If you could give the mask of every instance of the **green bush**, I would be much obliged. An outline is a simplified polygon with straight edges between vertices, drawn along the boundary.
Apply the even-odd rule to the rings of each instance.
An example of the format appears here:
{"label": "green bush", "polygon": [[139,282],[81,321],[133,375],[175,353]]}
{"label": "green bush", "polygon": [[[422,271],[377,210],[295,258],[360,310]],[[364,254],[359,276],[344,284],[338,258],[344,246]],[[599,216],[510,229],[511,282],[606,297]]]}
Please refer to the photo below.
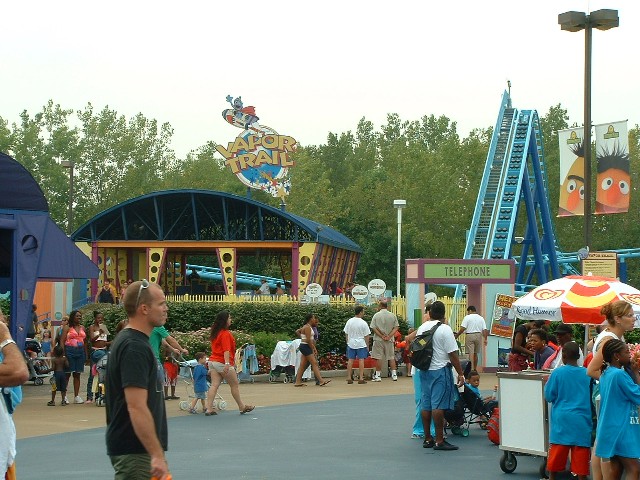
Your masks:
{"label": "green bush", "polygon": [[[344,353],[346,346],[343,330],[346,321],[353,316],[353,306],[334,306],[317,304],[305,305],[294,303],[262,303],[244,302],[234,303],[212,302],[207,303],[185,302],[170,302],[166,328],[171,332],[180,332],[184,335],[209,329],[218,313],[228,309],[232,318],[232,330],[244,332],[252,336],[255,342],[259,342],[258,352],[266,356],[270,356],[277,341],[297,338],[295,331],[303,325],[305,316],[309,313],[315,313],[319,319],[318,327],[320,336],[317,348],[320,355],[329,352]],[[93,321],[93,310],[103,312],[108,329],[113,333],[118,323],[127,317],[121,306],[106,304],[93,304],[82,308],[84,322],[88,327]],[[199,350],[209,352],[208,333],[198,333],[185,341],[192,342],[197,351],[187,347],[192,354]],[[366,306],[364,319],[369,323],[376,309]],[[399,317],[400,329],[404,335],[407,331],[407,322]],[[246,342],[236,340],[239,346]]]}
{"label": "green bush", "polygon": [[256,355],[263,355],[266,357],[270,357],[273,352],[278,341],[286,340],[290,339],[286,334],[282,333],[257,332],[253,334],[254,343],[256,347]]}
{"label": "green bush", "polygon": [[[210,332],[210,328],[203,328],[198,330],[186,332],[172,331],[171,334],[178,342],[182,347],[187,349],[189,353],[185,355],[185,359],[193,359],[197,352],[204,352],[208,357],[211,353]],[[247,343],[254,344],[254,337],[241,331],[236,330],[232,332],[238,348]]]}
{"label": "green bush", "polygon": [[0,301],[0,309],[4,315],[6,317],[10,316],[10,302],[9,297],[7,298],[1,298]]}

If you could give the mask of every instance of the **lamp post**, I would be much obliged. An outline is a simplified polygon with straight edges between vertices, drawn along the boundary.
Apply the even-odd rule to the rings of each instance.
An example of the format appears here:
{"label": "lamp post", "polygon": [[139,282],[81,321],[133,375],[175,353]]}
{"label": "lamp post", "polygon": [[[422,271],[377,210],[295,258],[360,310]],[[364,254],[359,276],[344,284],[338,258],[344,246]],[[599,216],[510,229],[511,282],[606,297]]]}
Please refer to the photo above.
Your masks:
{"label": "lamp post", "polygon": [[398,298],[400,295],[401,273],[401,239],[402,217],[402,209],[406,207],[406,200],[394,200],[394,206],[397,210],[397,292],[396,294]]}
{"label": "lamp post", "polygon": [[67,234],[71,235],[72,231],[73,215],[73,186],[74,166],[74,162],[65,160],[61,161],[61,166],[69,169],[69,199],[68,203],[67,226]]}
{"label": "lamp post", "polygon": [[591,118],[591,67],[592,45],[592,29],[606,30],[617,27],[619,23],[618,10],[602,9],[589,13],[570,11],[558,15],[558,22],[562,30],[576,32],[585,29],[585,61],[584,84],[584,135],[583,139],[584,155],[584,186],[585,190],[584,201],[584,232],[585,246],[590,249],[591,243],[591,225],[592,221],[591,204]]}

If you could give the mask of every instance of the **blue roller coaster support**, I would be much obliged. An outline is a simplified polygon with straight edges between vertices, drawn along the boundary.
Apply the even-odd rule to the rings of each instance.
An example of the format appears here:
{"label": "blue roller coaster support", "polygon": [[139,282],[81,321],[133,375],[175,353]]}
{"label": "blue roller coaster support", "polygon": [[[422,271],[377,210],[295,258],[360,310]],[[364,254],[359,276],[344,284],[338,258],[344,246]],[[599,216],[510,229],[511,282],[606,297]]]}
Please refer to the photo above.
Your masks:
{"label": "blue roller coaster support", "polygon": [[[553,226],[549,204],[542,138],[537,111],[533,110],[518,110],[512,106],[509,96],[506,91],[502,98],[497,122],[493,134],[464,255],[464,259],[515,259],[517,282],[521,284],[539,284],[561,276],[558,260],[558,246]],[[455,295],[460,297],[462,289],[458,287]],[[523,233],[516,233],[517,229],[523,229]]]}
{"label": "blue roller coaster support", "polygon": [[[504,92],[490,146],[464,254],[464,259],[514,259],[516,263],[516,292],[526,292],[534,286],[565,275],[581,273],[573,266],[580,261],[577,253],[564,253],[560,249],[552,220],[541,130],[538,115],[535,110],[518,110],[513,107],[508,93]],[[620,280],[627,281],[627,258],[640,258],[640,249],[614,250],[618,255]],[[454,295],[458,298],[462,296],[463,287],[459,284]]]}

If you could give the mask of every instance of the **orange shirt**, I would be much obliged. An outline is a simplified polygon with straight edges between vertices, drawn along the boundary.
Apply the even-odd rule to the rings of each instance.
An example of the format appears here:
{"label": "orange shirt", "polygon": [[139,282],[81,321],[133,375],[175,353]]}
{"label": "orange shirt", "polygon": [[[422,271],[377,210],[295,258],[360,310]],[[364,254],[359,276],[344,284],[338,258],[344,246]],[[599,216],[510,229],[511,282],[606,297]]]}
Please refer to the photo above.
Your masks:
{"label": "orange shirt", "polygon": [[211,341],[211,350],[212,352],[209,360],[214,362],[225,363],[224,352],[229,352],[229,363],[233,364],[236,348],[235,339],[229,330],[225,329],[220,331],[215,339]]}

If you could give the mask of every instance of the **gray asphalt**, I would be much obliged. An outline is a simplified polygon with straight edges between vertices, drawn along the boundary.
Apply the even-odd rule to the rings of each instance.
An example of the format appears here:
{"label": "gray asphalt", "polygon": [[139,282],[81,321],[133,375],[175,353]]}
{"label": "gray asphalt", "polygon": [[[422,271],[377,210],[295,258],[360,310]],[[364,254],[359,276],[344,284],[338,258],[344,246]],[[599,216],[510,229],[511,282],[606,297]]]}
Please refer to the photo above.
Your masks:
{"label": "gray asphalt", "polygon": [[[174,480],[229,479],[258,479],[271,480],[388,478],[393,479],[539,479],[540,457],[518,456],[514,474],[504,474],[498,465],[503,452],[487,439],[486,432],[473,425],[469,437],[449,436],[449,441],[461,447],[459,451],[445,452],[423,449],[421,440],[410,439],[412,418],[406,414],[413,410],[413,395],[361,398],[259,408],[250,414],[241,416],[235,411],[225,411],[214,417],[198,415],[176,417],[169,419],[169,449],[167,457]],[[104,447],[104,427],[76,432],[29,438],[18,441],[18,479],[36,479],[46,478],[94,480],[111,479],[114,475]]]}

